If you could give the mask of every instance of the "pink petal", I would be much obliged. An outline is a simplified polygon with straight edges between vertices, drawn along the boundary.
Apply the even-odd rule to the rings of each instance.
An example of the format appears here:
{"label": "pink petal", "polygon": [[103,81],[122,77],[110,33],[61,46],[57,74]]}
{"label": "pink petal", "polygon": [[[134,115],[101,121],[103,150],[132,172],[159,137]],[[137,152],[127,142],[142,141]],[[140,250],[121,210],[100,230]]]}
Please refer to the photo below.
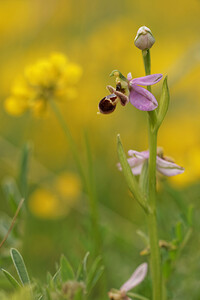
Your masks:
{"label": "pink petal", "polygon": [[127,282],[124,283],[120,289],[122,291],[128,292],[130,290],[141,283],[144,279],[147,273],[148,266],[147,263],[144,263],[140,265],[134,272]]}
{"label": "pink petal", "polygon": [[139,175],[141,173],[144,162],[145,159],[141,158],[143,159],[138,159],[134,157],[130,157],[132,158],[128,158],[127,160],[131,168],[133,174],[135,175]]}
{"label": "pink petal", "polygon": [[128,81],[131,81],[132,79],[132,75],[130,71],[127,76]]}
{"label": "pink petal", "polygon": [[180,174],[184,172],[184,168],[183,168],[172,162],[170,162],[161,158],[157,156],[157,160],[156,164],[157,166],[157,170],[162,174],[166,176],[174,176]]}
{"label": "pink petal", "polygon": [[138,109],[144,111],[151,111],[155,109],[158,105],[157,101],[153,95],[149,91],[144,88],[135,85],[131,87],[129,98],[132,105],[136,107]]}
{"label": "pink petal", "polygon": [[148,75],[143,77],[135,78],[132,80],[131,80],[130,84],[131,86],[136,85],[140,85],[147,86],[155,84],[161,80],[163,76],[162,74],[154,74],[152,75]]}
{"label": "pink petal", "polygon": [[138,158],[143,158],[148,159],[149,157],[149,150],[140,152],[133,150],[129,150],[128,153],[129,156],[132,156]]}

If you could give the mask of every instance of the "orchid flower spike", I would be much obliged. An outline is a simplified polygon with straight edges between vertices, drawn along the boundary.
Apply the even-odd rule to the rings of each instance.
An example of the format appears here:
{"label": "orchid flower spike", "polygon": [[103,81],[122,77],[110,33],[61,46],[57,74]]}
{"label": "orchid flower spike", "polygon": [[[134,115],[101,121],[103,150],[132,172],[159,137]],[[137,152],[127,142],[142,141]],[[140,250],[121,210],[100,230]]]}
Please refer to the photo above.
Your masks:
{"label": "orchid flower spike", "polygon": [[[160,147],[157,150],[156,165],[157,171],[163,175],[168,176],[174,176],[180,174],[184,172],[184,168],[179,166],[172,161],[174,160],[172,160],[167,157],[163,156],[163,153]],[[134,150],[130,150],[129,149],[128,154],[130,156],[127,160],[131,168],[134,175],[138,175],[141,173],[144,162],[149,159],[149,153],[148,149],[147,151],[138,152]],[[122,169],[120,163],[117,164],[119,165],[117,165],[120,171]]]}
{"label": "orchid flower spike", "polygon": [[143,281],[146,276],[148,268],[148,264],[146,263],[140,264],[128,280],[121,286],[120,290],[112,289],[108,294],[110,300],[130,300],[132,299],[128,298],[127,293],[129,291],[138,285]]}
{"label": "orchid flower spike", "polygon": [[155,74],[133,79],[131,73],[127,74],[127,78],[122,75],[119,71],[115,70],[109,76],[116,76],[116,89],[109,85],[107,88],[111,94],[103,98],[99,103],[99,111],[104,114],[108,114],[114,111],[118,102],[119,102],[124,106],[129,102],[138,109],[144,111],[151,111],[157,108],[158,104],[156,99],[151,92],[140,86],[148,86],[158,83],[162,78],[162,74]]}

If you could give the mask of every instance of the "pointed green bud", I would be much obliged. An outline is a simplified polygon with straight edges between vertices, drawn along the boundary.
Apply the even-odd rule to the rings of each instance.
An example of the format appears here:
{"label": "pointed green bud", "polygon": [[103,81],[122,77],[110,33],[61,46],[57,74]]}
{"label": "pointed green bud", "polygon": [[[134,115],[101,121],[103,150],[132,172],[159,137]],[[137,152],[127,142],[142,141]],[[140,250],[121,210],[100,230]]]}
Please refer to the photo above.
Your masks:
{"label": "pointed green bud", "polygon": [[167,76],[166,76],[163,82],[161,97],[159,103],[157,118],[157,122],[156,127],[158,129],[162,123],[164,119],[168,109],[169,105],[170,98],[168,86],[167,80]]}
{"label": "pointed green bud", "polygon": [[155,42],[155,38],[153,36],[151,31],[148,27],[144,26],[140,27],[136,35],[134,42],[135,46],[141,50],[146,50],[151,48]]}

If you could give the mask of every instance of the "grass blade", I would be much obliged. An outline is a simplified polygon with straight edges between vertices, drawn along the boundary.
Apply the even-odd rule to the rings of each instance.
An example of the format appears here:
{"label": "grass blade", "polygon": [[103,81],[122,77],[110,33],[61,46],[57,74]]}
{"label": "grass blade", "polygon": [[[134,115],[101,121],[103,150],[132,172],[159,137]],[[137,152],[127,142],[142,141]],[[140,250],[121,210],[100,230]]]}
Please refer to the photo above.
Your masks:
{"label": "grass blade", "polygon": [[6,278],[7,278],[14,288],[19,288],[20,286],[20,285],[16,279],[7,271],[5,269],[1,269]]}

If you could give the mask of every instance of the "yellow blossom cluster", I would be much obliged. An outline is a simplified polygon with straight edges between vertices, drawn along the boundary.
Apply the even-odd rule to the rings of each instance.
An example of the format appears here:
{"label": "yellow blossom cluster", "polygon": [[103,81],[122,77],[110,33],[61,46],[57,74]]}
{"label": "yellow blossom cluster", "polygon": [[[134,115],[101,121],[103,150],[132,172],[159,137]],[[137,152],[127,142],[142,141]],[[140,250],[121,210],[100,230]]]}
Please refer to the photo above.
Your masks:
{"label": "yellow blossom cluster", "polygon": [[48,100],[55,100],[74,99],[77,95],[77,91],[76,86],[82,74],[82,70],[79,65],[68,61],[67,57],[60,53],[53,53],[46,59],[40,60],[34,64],[27,67],[24,72],[23,77],[17,80],[14,84],[11,90],[11,94],[5,101],[5,110],[12,115],[18,116],[31,109],[35,115],[39,116],[46,111]]}

